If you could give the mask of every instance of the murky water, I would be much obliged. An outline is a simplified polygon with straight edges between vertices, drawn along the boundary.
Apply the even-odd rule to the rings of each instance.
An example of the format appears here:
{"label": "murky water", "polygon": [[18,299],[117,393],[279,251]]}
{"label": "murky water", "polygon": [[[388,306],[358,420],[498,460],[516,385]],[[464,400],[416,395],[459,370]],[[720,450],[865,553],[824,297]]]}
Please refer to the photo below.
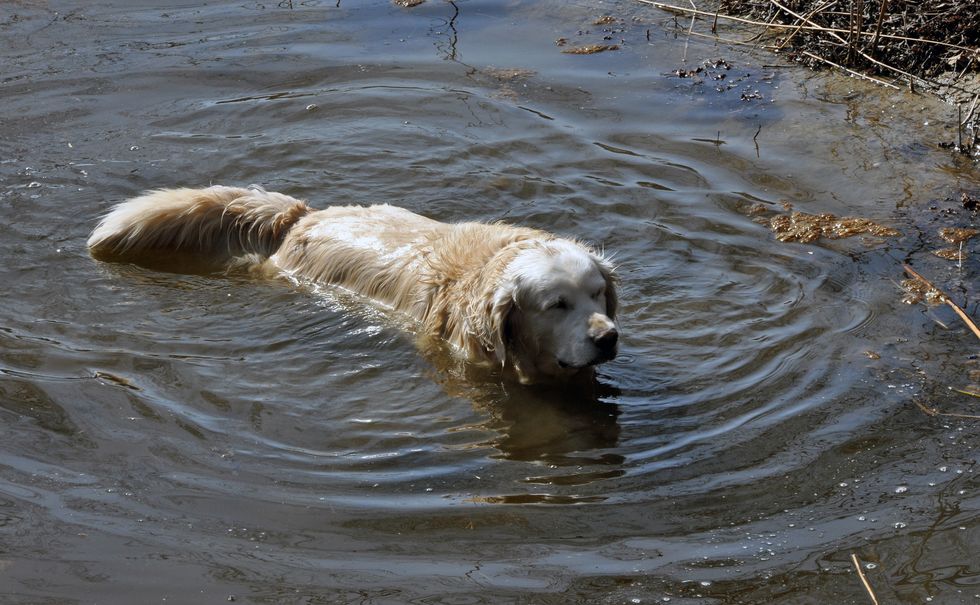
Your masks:
{"label": "murky water", "polygon": [[[931,256],[937,228],[971,224],[953,196],[980,188],[977,170],[930,144],[950,137],[948,109],[925,99],[765,65],[774,58],[674,37],[672,17],[632,3],[435,2],[407,10],[385,2],[180,3],[163,10],[148,3],[8,2],[0,6],[0,200],[3,295],[0,322],[0,602],[497,603],[861,603],[870,602],[850,562],[854,552],[884,602],[980,602],[980,493],[975,472],[978,420],[924,414],[915,402],[951,413],[978,414],[977,399],[950,390],[976,381],[977,343],[949,310],[901,304],[901,262],[912,261],[977,317],[975,259],[962,266]],[[419,350],[404,321],[351,296],[238,276],[193,275],[98,263],[87,255],[84,238],[109,205],[151,187],[260,184],[325,204],[388,201],[446,221],[502,219],[596,241],[615,254],[622,274],[623,354],[602,369],[595,393],[564,393],[507,386]],[[752,213],[785,213],[783,201],[799,210],[864,216],[902,231],[901,237],[780,244]],[[593,55],[562,54],[557,38],[573,45],[616,42],[622,49]],[[673,76],[708,61],[698,79]],[[614,25],[591,25],[604,13],[618,18]]]}

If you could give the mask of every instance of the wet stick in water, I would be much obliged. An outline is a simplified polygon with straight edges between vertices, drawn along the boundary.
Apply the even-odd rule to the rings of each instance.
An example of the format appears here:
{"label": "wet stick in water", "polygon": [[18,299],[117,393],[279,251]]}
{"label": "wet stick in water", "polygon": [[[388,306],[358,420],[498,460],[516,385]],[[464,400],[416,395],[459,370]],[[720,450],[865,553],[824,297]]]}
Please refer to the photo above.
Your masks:
{"label": "wet stick in water", "polygon": [[[914,401],[915,405],[928,416],[942,416],[971,419],[980,419],[980,415],[966,414],[947,412],[943,412],[936,408],[927,406],[918,401]],[[954,391],[963,392],[953,388]]]}
{"label": "wet stick in water", "polygon": [[860,561],[856,554],[852,553],[851,558],[861,581],[864,587],[868,593],[871,600],[874,605],[879,605],[879,602],[871,586],[861,568]]}
{"label": "wet stick in water", "polygon": [[980,329],[974,321],[966,314],[964,310],[954,303],[946,293],[939,289],[928,280],[906,264],[902,266],[907,273],[924,284],[931,290],[938,292],[940,301],[945,303],[950,306],[979,339],[980,339]]}

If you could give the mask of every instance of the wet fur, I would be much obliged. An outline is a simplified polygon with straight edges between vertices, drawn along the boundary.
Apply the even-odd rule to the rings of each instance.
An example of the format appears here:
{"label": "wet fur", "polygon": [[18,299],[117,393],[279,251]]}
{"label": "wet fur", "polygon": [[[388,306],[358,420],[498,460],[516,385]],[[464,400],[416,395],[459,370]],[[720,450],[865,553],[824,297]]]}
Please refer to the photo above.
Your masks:
{"label": "wet fur", "polygon": [[[520,287],[527,277],[514,275],[514,262],[521,254],[582,254],[592,259],[606,283],[602,316],[609,325],[616,312],[615,278],[611,266],[592,249],[542,231],[494,223],[445,224],[393,206],[339,206],[315,211],[304,202],[285,195],[262,190],[215,186],[204,189],[170,189],[154,191],[118,205],[96,226],[87,243],[95,257],[110,260],[173,251],[198,253],[216,261],[228,261],[244,255],[254,255],[256,266],[297,279],[341,286],[386,304],[418,321],[425,336],[447,340],[466,360],[493,362],[513,371],[522,382],[536,382],[543,376],[526,358],[534,345],[522,324]],[[591,363],[586,366],[545,378],[561,380],[574,374],[591,373]]]}

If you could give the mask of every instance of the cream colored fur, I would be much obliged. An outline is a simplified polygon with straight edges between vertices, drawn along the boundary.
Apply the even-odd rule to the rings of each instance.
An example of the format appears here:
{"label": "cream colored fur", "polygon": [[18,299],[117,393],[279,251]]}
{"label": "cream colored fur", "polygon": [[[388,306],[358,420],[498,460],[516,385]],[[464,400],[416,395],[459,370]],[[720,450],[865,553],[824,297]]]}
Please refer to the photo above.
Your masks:
{"label": "cream colored fur", "polygon": [[536,230],[495,223],[442,223],[393,206],[339,206],[317,211],[289,196],[262,190],[215,186],[204,189],[158,190],[117,205],[97,226],[87,242],[94,256],[105,259],[122,259],[169,251],[198,253],[214,261],[228,261],[244,255],[257,255],[264,267],[300,280],[340,286],[377,300],[416,320],[426,336],[444,339],[468,361],[497,363],[522,382],[559,381],[590,373],[593,366],[614,357],[617,337],[615,280],[612,268],[598,253],[578,243]]}

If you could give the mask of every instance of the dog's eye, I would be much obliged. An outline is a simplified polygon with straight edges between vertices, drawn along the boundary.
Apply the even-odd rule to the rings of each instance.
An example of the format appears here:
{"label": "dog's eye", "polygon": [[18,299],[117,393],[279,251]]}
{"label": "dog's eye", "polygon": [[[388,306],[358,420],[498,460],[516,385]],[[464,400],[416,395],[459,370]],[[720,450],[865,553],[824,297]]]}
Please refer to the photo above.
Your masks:
{"label": "dog's eye", "polygon": [[569,307],[567,302],[564,298],[560,298],[548,306],[548,309],[566,310]]}

